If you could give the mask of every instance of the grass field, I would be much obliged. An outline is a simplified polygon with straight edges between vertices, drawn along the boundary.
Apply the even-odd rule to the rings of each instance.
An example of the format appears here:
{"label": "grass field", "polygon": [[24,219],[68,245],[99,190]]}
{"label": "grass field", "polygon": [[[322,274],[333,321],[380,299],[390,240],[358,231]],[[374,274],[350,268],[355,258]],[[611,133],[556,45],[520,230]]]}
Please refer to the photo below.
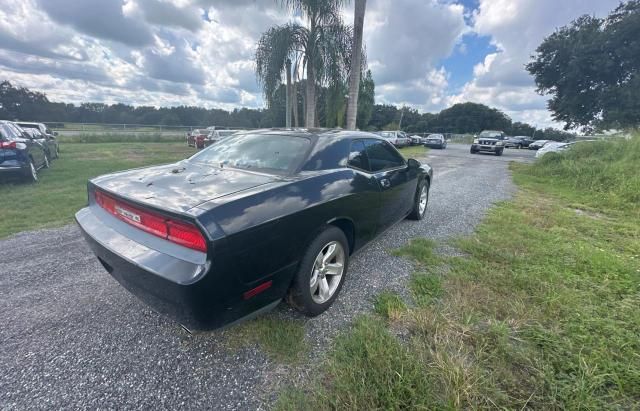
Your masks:
{"label": "grass field", "polygon": [[640,138],[631,141],[584,145],[561,155],[547,157],[533,165],[515,165],[511,168],[520,190],[513,200],[496,205],[472,235],[453,242],[465,257],[441,257],[436,251],[439,244],[420,238],[396,252],[411,258],[417,265],[409,286],[413,298],[409,302],[392,293],[382,293],[375,302],[375,313],[358,319],[351,330],[337,339],[320,375],[312,381],[281,393],[276,409],[637,409],[640,402],[640,215],[639,196]]}
{"label": "grass field", "polygon": [[95,176],[115,171],[147,165],[167,163],[186,158],[196,151],[183,143],[107,143],[85,144],[61,144],[61,158],[54,160],[50,169],[40,171],[38,184],[26,184],[19,182],[7,182],[0,184],[0,207],[2,214],[0,221],[0,238],[22,231],[39,228],[60,226],[72,222],[74,213],[86,204],[86,181]]}

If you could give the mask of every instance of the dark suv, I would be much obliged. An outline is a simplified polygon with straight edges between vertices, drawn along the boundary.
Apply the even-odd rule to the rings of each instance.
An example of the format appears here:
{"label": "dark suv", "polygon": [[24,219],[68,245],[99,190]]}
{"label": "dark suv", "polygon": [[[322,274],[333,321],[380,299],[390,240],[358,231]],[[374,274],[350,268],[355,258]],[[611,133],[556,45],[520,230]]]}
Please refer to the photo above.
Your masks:
{"label": "dark suv", "polygon": [[475,154],[479,152],[491,152],[498,156],[502,156],[507,138],[504,132],[500,131],[484,130],[474,140],[471,146],[470,151],[471,154]]}
{"label": "dark suv", "polygon": [[20,176],[24,178],[28,181],[34,182],[38,180],[38,170],[49,167],[49,157],[47,149],[41,143],[36,140],[31,138],[22,130],[12,122],[0,120],[0,175],[7,175]]}

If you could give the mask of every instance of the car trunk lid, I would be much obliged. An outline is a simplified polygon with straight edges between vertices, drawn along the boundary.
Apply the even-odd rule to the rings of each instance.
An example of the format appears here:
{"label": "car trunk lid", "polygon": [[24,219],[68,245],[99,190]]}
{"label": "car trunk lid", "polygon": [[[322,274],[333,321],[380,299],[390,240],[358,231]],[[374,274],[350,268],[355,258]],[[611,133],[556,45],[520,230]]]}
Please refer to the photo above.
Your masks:
{"label": "car trunk lid", "polygon": [[132,200],[139,203],[148,204],[157,208],[175,212],[184,212],[204,202],[277,181],[279,177],[229,168],[220,168],[205,164],[185,161],[179,163],[131,170],[96,178],[91,181],[96,186],[125,199]]}

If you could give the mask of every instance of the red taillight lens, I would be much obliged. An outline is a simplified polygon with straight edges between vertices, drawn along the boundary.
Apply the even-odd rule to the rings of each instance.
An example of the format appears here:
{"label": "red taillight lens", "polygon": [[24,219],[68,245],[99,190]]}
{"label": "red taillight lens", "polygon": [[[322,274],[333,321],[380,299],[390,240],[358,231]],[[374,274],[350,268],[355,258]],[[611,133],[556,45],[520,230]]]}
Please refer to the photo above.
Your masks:
{"label": "red taillight lens", "polygon": [[205,252],[206,250],[206,242],[200,231],[193,225],[171,220],[167,220],[166,225],[168,229],[168,234],[167,239],[173,242],[184,246],[190,248]]}
{"label": "red taillight lens", "polygon": [[118,200],[100,191],[95,191],[94,196],[97,204],[105,210],[119,219],[144,231],[167,240],[186,247],[200,251],[206,252],[206,241],[203,235],[197,227],[193,224],[174,220],[155,213],[143,210],[137,207]]}
{"label": "red taillight lens", "polygon": [[17,143],[14,141],[10,141],[12,142],[0,142],[0,148],[11,149],[16,149],[17,147]]}

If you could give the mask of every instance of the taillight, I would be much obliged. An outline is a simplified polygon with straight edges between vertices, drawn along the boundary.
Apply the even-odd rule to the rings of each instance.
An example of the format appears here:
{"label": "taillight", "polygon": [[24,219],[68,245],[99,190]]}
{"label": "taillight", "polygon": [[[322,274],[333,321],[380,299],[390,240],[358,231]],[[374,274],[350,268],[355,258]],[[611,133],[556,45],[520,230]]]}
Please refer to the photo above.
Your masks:
{"label": "taillight", "polygon": [[0,148],[11,149],[16,149],[17,147],[17,143],[14,141],[10,141],[12,142],[0,142]]}
{"label": "taillight", "polygon": [[95,191],[94,197],[97,204],[105,210],[119,219],[144,231],[185,247],[204,252],[206,252],[206,241],[202,233],[194,224],[176,220],[166,217],[156,213],[143,210],[138,207],[119,201],[112,197],[100,191]]}

